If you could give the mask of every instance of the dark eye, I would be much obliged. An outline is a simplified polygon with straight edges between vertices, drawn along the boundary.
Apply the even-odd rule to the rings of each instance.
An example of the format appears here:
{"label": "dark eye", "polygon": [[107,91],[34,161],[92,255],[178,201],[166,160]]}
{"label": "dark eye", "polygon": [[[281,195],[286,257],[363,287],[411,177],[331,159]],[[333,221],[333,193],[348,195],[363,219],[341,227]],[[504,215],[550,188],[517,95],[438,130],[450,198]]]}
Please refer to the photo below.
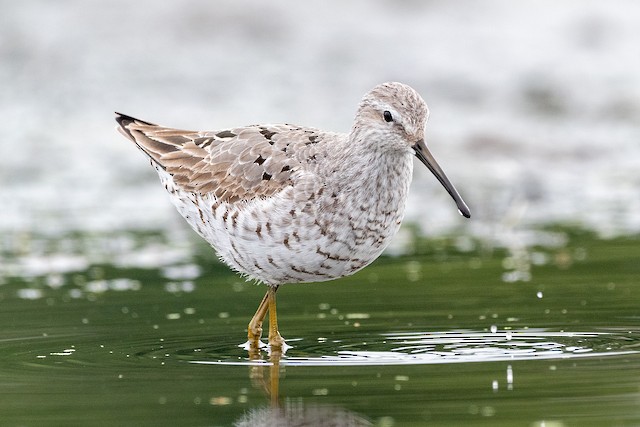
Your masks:
{"label": "dark eye", "polygon": [[384,111],[383,114],[384,120],[387,122],[392,122],[393,120],[392,114],[388,111]]}

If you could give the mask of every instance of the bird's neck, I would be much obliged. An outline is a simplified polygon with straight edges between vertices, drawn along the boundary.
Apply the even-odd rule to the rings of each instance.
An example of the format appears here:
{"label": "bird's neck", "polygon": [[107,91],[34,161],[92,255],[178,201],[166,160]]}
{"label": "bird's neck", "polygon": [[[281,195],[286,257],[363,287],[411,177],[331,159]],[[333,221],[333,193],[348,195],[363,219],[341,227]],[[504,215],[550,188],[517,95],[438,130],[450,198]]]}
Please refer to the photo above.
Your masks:
{"label": "bird's neck", "polygon": [[[382,148],[386,144],[374,143],[368,143],[366,137],[357,141],[349,140],[345,143],[349,146],[341,150],[336,150],[338,161],[333,163],[338,165],[339,170],[335,170],[335,176],[338,176],[345,194],[359,194],[371,199],[362,201],[366,206],[369,202],[379,204],[378,208],[383,210],[394,208],[404,210],[404,205],[407,197],[413,169],[413,157],[410,152],[400,152]],[[382,196],[376,201],[375,194]]]}

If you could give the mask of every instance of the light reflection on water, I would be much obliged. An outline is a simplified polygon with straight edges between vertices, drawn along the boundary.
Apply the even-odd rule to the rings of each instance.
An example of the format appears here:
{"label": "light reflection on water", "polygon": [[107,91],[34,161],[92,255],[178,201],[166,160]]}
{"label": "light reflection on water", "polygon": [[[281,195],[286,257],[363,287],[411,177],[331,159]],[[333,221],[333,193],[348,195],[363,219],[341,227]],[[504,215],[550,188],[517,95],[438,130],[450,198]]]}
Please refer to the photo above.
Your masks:
{"label": "light reflection on water", "polygon": [[[281,366],[363,366],[386,365],[467,363],[530,360],[617,356],[638,353],[630,347],[638,345],[640,338],[633,334],[606,332],[573,332],[525,329],[495,333],[463,330],[415,333],[392,333],[366,337],[366,342],[360,341],[361,337],[356,336],[348,340],[335,340],[309,346],[302,340],[290,340],[291,346],[279,360]],[[265,351],[266,360],[241,357],[235,352],[231,355],[221,346],[192,349],[171,348],[171,343],[164,342],[162,352],[170,351],[193,364],[240,365],[261,365],[270,361],[269,353]],[[150,356],[151,354],[138,353],[138,356]]]}
{"label": "light reflection on water", "polygon": [[[534,330],[527,329],[495,333],[461,330],[415,333],[393,333],[366,337],[366,343],[357,335],[347,340],[330,340],[319,345],[303,339],[290,340],[287,350],[276,361],[281,366],[334,366],[421,365],[464,363],[505,362],[535,360],[598,358],[637,354],[640,343],[640,335],[636,332],[563,332],[540,329]],[[84,358],[91,359],[114,355],[122,355],[132,363],[145,360],[157,360],[163,363],[180,361],[198,365],[265,366],[273,363],[273,356],[265,343],[257,357],[248,355],[246,345],[233,344],[232,338],[206,336],[165,338],[123,342],[122,347],[112,344],[83,344],[89,337],[85,334],[20,337],[0,340],[0,343],[25,343],[31,341],[43,341],[50,350],[35,354],[35,358],[42,359],[52,356],[73,356],[79,363]]]}

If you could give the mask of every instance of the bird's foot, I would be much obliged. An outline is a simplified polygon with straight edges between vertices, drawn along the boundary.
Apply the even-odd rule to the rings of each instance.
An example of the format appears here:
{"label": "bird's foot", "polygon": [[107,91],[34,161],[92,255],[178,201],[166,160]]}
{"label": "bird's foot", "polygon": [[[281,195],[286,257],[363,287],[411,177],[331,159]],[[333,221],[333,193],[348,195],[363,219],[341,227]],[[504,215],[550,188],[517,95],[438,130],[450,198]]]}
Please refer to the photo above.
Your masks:
{"label": "bird's foot", "polygon": [[290,347],[285,341],[278,331],[274,333],[270,333],[269,340],[269,352],[272,357],[278,357],[285,354]]}
{"label": "bird's foot", "polygon": [[287,345],[284,339],[280,334],[280,333],[276,331],[276,333],[272,334],[270,334],[269,339],[269,346],[273,348],[281,348]]}
{"label": "bird's foot", "polygon": [[248,342],[257,344],[260,342],[262,335],[262,322],[254,324],[252,321],[247,328],[247,332]]}

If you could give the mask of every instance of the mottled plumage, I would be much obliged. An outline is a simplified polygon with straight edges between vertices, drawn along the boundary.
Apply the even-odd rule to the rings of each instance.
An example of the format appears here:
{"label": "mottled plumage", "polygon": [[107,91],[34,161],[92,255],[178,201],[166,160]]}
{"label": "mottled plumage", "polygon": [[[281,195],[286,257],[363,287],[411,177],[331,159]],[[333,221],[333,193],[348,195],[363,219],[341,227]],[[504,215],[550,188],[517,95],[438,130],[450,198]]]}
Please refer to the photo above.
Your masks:
{"label": "mottled plumage", "polygon": [[[363,96],[350,134],[325,132],[317,129],[284,124],[249,126],[218,131],[198,132],[166,128],[118,114],[119,130],[149,156],[173,202],[192,227],[215,248],[222,260],[240,273],[270,285],[274,301],[277,286],[287,283],[326,281],[354,273],[375,260],[389,243],[401,224],[412,173],[414,155],[427,165],[454,198],[461,213],[469,217],[468,209],[426,148],[423,131],[428,117],[428,107],[414,89],[399,83],[384,83]],[[269,301],[268,293],[256,314],[260,327]]]}

